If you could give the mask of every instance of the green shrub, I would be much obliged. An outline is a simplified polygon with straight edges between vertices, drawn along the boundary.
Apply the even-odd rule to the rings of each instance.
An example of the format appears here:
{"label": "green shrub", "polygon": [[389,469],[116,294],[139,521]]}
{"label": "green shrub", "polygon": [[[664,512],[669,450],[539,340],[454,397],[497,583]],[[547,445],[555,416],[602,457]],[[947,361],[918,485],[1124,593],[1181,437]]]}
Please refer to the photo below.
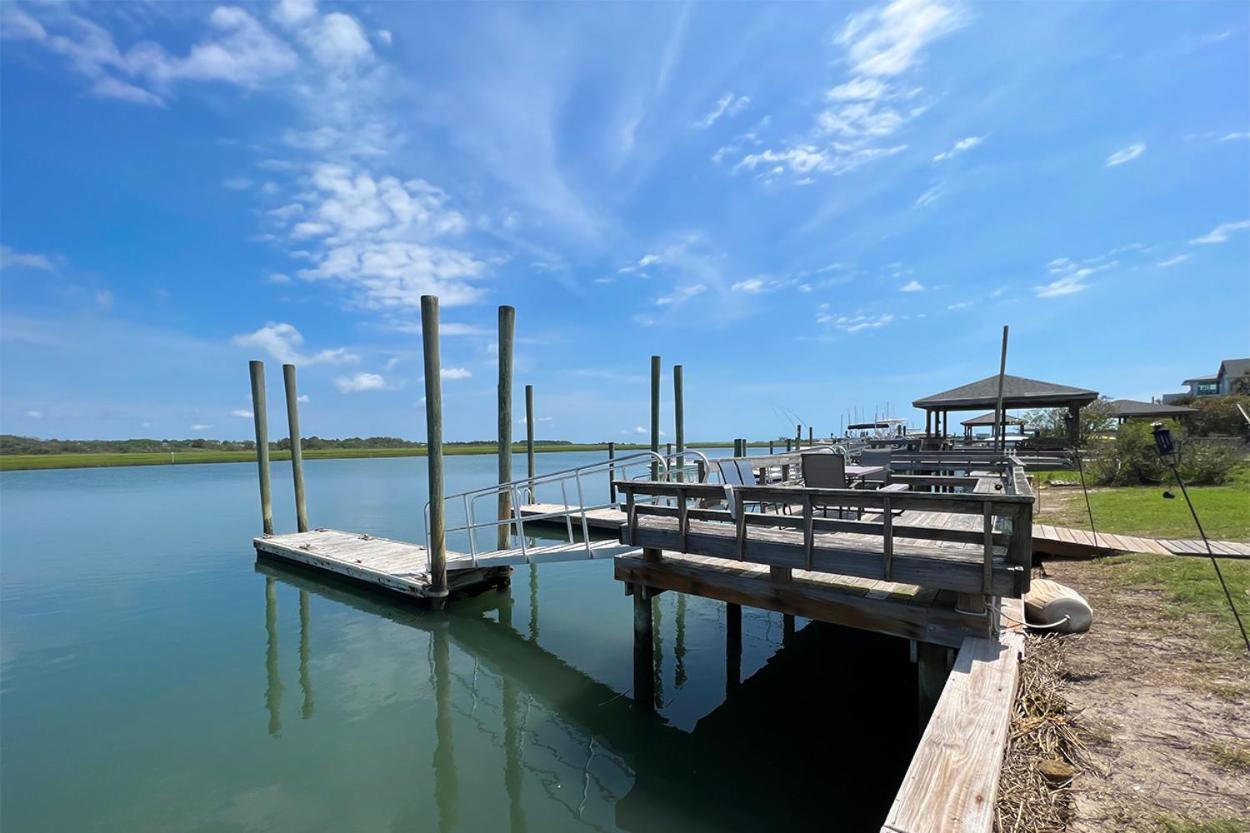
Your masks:
{"label": "green shrub", "polygon": [[[1099,485],[1125,486],[1158,484],[1170,481],[1172,475],[1166,463],[1157,455],[1152,424],[1143,420],[1133,420],[1120,426],[1114,440],[1095,446],[1089,468],[1092,480]],[[1243,456],[1234,445],[1186,440],[1185,430],[1174,421],[1165,421],[1180,452],[1177,467],[1188,485],[1218,485],[1224,483]]]}
{"label": "green shrub", "polygon": [[1187,423],[1193,436],[1245,437],[1250,429],[1238,408],[1238,404],[1250,414],[1250,396],[1243,395],[1239,396],[1222,396],[1194,398],[1184,403],[1198,411],[1187,418]]}

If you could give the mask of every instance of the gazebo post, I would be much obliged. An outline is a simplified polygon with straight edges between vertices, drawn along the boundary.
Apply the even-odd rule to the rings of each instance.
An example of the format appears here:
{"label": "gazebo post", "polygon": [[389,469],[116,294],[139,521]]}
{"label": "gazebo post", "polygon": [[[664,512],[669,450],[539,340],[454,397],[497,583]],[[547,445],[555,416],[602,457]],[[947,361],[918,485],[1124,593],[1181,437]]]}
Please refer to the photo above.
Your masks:
{"label": "gazebo post", "polygon": [[1069,412],[1072,418],[1069,423],[1069,441],[1073,448],[1077,448],[1079,444],[1080,428],[1080,406],[1076,404],[1069,404]]}

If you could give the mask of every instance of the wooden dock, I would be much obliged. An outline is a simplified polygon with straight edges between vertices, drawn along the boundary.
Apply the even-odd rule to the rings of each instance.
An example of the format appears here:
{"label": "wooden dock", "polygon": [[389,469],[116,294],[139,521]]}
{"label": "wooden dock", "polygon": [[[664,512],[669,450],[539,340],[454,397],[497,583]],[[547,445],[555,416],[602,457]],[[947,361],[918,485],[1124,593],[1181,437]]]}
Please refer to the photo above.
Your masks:
{"label": "wooden dock", "polygon": [[[1185,556],[1207,556],[1207,551],[1202,541],[1193,539],[1158,539],[1098,532],[1096,537],[1087,530],[1034,523],[1032,542],[1034,552],[1050,555],[1079,558],[1120,553],[1144,553]],[[586,512],[588,525],[597,532],[615,533],[624,525],[626,518],[625,510],[602,509]],[[1218,558],[1250,558],[1250,543],[1211,540],[1212,551]],[[537,503],[522,506],[519,510],[523,517],[546,515],[563,511],[564,506],[556,504]],[[916,523],[927,524],[937,522],[932,518],[913,518]],[[557,518],[533,523],[563,524]]]}
{"label": "wooden dock", "polygon": [[[330,529],[318,529],[307,532],[257,537],[253,542],[258,555],[278,558],[414,599],[425,600],[430,596],[431,581],[429,556],[426,547],[412,543],[359,533]],[[611,557],[638,551],[612,541],[594,541],[587,543],[566,543],[479,553],[475,561],[470,554],[447,552],[447,569],[449,590],[452,594],[508,581],[511,566],[524,563],[543,563]]]}

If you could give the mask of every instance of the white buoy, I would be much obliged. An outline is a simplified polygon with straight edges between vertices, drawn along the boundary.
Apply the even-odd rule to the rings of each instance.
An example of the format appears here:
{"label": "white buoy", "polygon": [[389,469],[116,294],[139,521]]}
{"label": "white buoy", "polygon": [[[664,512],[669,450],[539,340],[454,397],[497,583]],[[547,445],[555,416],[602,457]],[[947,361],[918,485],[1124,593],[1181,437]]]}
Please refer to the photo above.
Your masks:
{"label": "white buoy", "polygon": [[1027,622],[1030,626],[1059,633],[1085,633],[1092,625],[1092,610],[1087,600],[1071,588],[1054,581],[1035,578],[1031,583],[1030,590],[1023,598]]}

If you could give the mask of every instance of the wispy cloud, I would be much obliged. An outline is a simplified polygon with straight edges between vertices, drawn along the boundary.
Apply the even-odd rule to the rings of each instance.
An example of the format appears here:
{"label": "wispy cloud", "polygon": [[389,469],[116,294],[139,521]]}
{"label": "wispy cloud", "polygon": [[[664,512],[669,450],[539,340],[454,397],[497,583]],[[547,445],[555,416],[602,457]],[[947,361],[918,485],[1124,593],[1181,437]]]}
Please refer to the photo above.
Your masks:
{"label": "wispy cloud", "polygon": [[859,313],[851,315],[832,313],[829,304],[821,304],[817,316],[817,323],[848,333],[854,333],[883,327],[897,319],[893,313],[884,313],[873,315]]}
{"label": "wispy cloud", "polygon": [[351,376],[339,377],[334,380],[335,387],[342,393],[351,393],[386,389],[387,385],[384,377],[376,373],[362,372]]}
{"label": "wispy cloud", "polygon": [[947,160],[974,148],[983,143],[985,137],[981,136],[970,136],[959,140],[947,151],[937,154],[933,159],[934,162],[939,162]]}
{"label": "wispy cloud", "polygon": [[356,362],[360,358],[345,348],[326,349],[306,355],[300,351],[305,338],[294,325],[282,322],[269,322],[254,332],[235,336],[231,341],[238,346],[260,348],[278,361],[302,365],[319,364],[340,364]]}
{"label": "wispy cloud", "polygon": [[1033,287],[1035,295],[1040,298],[1057,298],[1078,293],[1090,288],[1087,279],[1098,273],[1112,268],[1118,265],[1118,261],[1108,260],[1106,255],[1079,261],[1064,257],[1052,260],[1047,266],[1047,272],[1055,278],[1048,283]]}
{"label": "wispy cloud", "polygon": [[50,257],[44,254],[16,252],[8,246],[0,245],[0,270],[16,268],[24,268],[48,271],[55,271],[55,267]]}
{"label": "wispy cloud", "polygon": [[1189,259],[1189,254],[1182,254],[1158,262],[1156,265],[1160,268],[1168,268],[1179,264]]}
{"label": "wispy cloud", "polygon": [[723,117],[730,117],[736,115],[749,106],[751,99],[744,95],[736,95],[732,92],[727,92],[720,97],[711,110],[696,123],[697,127],[705,129],[710,127]]}
{"label": "wispy cloud", "polygon": [[1136,143],[1116,151],[1107,158],[1105,163],[1105,167],[1114,167],[1119,166],[1136,159],[1143,155],[1147,147],[1145,143]]}
{"label": "wispy cloud", "polygon": [[846,48],[848,59],[857,73],[867,76],[898,76],[920,60],[923,49],[930,43],[966,25],[967,17],[959,7],[929,0],[895,0],[887,5],[873,7],[852,16],[834,41]]}
{"label": "wispy cloud", "polygon": [[925,288],[923,284],[917,280],[914,279],[900,287],[900,291],[906,293],[912,293],[924,291]]}
{"label": "wispy cloud", "polygon": [[254,417],[253,411],[249,409],[235,409],[230,412],[231,416],[239,418],[250,419]]}
{"label": "wispy cloud", "polygon": [[440,368],[440,378],[444,380],[461,380],[470,378],[473,375],[469,369],[461,367]]}
{"label": "wispy cloud", "polygon": [[667,295],[659,297],[655,300],[656,305],[663,306],[680,304],[707,291],[707,286],[703,284],[688,284],[677,287],[674,291]]}
{"label": "wispy cloud", "polygon": [[1219,225],[1206,234],[1189,241],[1190,245],[1208,245],[1224,243],[1228,240],[1230,234],[1250,229],[1250,220],[1243,220]]}
{"label": "wispy cloud", "polygon": [[932,204],[942,197],[945,191],[945,186],[940,183],[929,188],[917,198],[914,204],[916,208],[922,208]]}

